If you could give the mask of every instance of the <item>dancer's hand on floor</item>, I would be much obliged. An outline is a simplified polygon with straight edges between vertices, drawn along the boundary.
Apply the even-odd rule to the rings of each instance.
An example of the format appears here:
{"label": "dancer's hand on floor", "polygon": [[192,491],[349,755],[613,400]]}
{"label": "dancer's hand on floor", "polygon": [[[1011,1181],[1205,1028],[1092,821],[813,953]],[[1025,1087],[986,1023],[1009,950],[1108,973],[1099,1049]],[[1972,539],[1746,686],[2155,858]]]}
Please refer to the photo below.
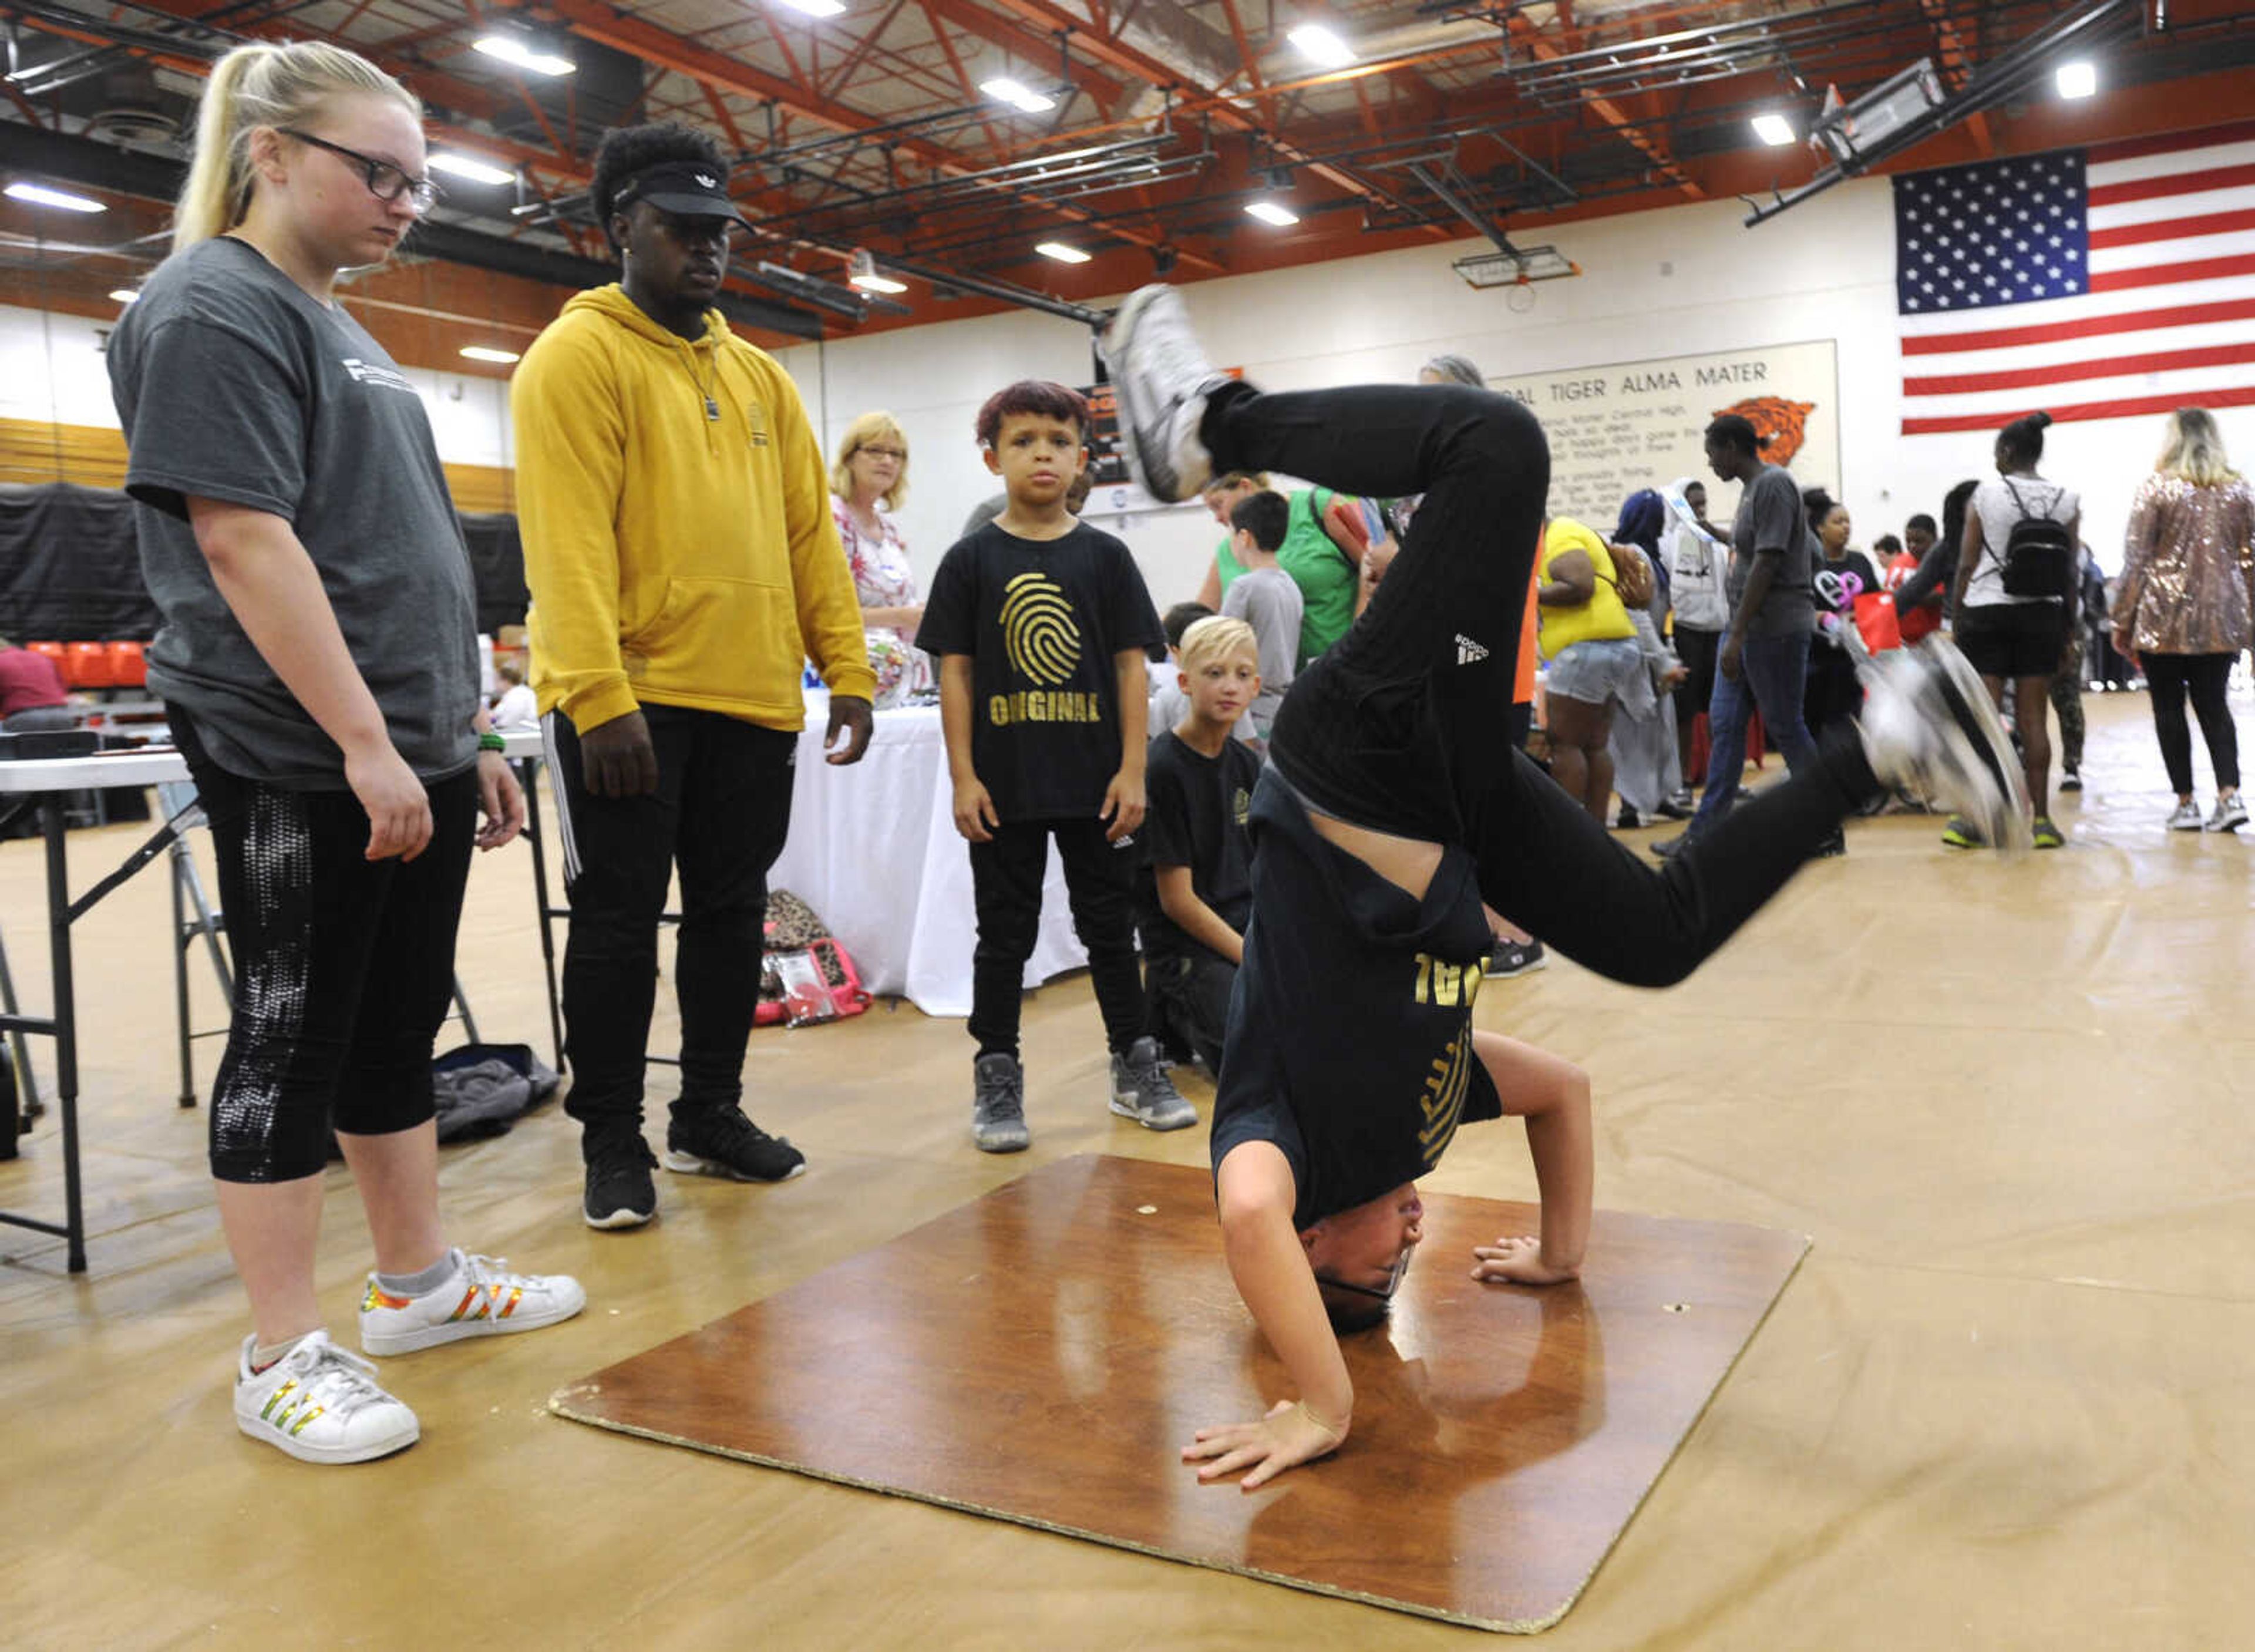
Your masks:
{"label": "dancer's hand on floor", "polygon": [[1334,1426],[1317,1417],[1300,1402],[1281,1401],[1259,1422],[1198,1430],[1194,1445],[1182,1448],[1184,1463],[1204,1462],[1198,1471],[1200,1481],[1212,1481],[1249,1466],[1252,1471],[1240,1482],[1244,1490],[1254,1489],[1291,1467],[1334,1452],[1348,1436],[1351,1417]]}
{"label": "dancer's hand on floor", "polygon": [[1480,1246],[1474,1248],[1476,1261],[1472,1277],[1483,1282],[1500,1282],[1532,1285],[1545,1285],[1568,1282],[1578,1277],[1579,1268],[1561,1269],[1549,1266],[1542,1261],[1540,1239],[1532,1235],[1500,1237],[1493,1246]]}

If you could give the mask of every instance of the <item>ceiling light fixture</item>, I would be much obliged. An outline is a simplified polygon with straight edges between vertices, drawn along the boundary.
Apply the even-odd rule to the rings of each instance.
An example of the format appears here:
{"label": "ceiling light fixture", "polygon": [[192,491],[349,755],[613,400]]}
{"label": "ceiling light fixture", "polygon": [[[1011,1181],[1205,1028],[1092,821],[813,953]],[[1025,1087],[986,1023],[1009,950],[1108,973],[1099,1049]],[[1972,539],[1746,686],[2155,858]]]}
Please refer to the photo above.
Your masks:
{"label": "ceiling light fixture", "polygon": [[1281,228],[1297,223],[1299,220],[1298,214],[1282,204],[1271,200],[1261,200],[1247,203],[1245,209],[1247,214],[1266,223]]}
{"label": "ceiling light fixture", "polygon": [[432,169],[478,183],[498,186],[515,182],[516,172],[470,156],[443,151],[430,152],[427,163]]}
{"label": "ceiling light fixture", "polygon": [[980,83],[980,90],[1001,101],[1011,104],[1024,113],[1037,114],[1051,109],[1056,106],[1056,99],[1033,90],[1008,77],[997,77]]}
{"label": "ceiling light fixture", "polygon": [[573,73],[577,65],[570,59],[544,48],[518,34],[494,33],[482,36],[474,42],[474,50],[524,70],[546,76],[558,76]]}
{"label": "ceiling light fixture", "polygon": [[463,357],[478,362],[497,364],[512,364],[521,360],[521,353],[496,348],[477,345],[463,346],[458,353]]}
{"label": "ceiling light fixture", "polygon": [[1308,24],[1291,30],[1287,38],[1308,59],[1324,68],[1341,68],[1354,63],[1358,60],[1354,50],[1329,27],[1317,24]]}
{"label": "ceiling light fixture", "polygon": [[1774,112],[1767,112],[1753,117],[1752,128],[1765,144],[1781,147],[1795,142],[1795,132],[1791,123],[1782,115]]}
{"label": "ceiling light fixture", "polygon": [[123,305],[129,305],[137,300],[140,295],[137,290],[120,288],[110,291],[109,296],[111,299]]}
{"label": "ceiling light fixture", "polygon": [[871,253],[865,249],[857,249],[849,256],[847,280],[848,285],[862,291],[889,294],[907,292],[907,284],[877,272]]}
{"label": "ceiling light fixture", "polygon": [[1077,264],[1090,262],[1092,255],[1077,247],[1054,241],[1045,241],[1036,244],[1036,250],[1045,257],[1062,263]]}
{"label": "ceiling light fixture", "polygon": [[2094,95],[2097,87],[2097,78],[2095,65],[2089,61],[2078,60],[2059,65],[2055,73],[2056,88],[2061,97],[2068,99],[2079,99]]}
{"label": "ceiling light fixture", "polygon": [[108,209],[102,202],[30,181],[18,180],[7,184],[4,193],[8,197],[31,204],[50,207],[82,214],[99,214]]}
{"label": "ceiling light fixture", "polygon": [[783,4],[811,18],[825,18],[841,15],[847,8],[839,0],[783,0]]}

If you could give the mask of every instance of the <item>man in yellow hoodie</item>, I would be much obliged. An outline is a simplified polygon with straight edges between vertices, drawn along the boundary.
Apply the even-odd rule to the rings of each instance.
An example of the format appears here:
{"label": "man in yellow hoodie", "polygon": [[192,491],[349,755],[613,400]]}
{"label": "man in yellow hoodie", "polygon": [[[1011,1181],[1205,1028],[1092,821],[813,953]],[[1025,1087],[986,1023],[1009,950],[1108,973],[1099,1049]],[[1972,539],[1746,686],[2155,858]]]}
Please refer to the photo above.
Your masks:
{"label": "man in yellow hoodie", "polygon": [[667,1133],[666,1168],[745,1180],[781,1181],[804,1170],[803,1154],[743,1114],[741,1072],[760,977],[767,875],[787,834],[797,732],[804,727],[801,665],[811,656],[831,690],[827,761],[851,763],[867,749],[873,689],[857,596],[832,522],[820,447],[791,381],[772,357],[737,338],[713,305],[727,267],[729,232],[743,220],[727,195],[728,171],[712,139],[687,126],[654,125],[613,130],[600,147],[591,194],[599,219],[622,260],[622,282],[576,296],[527,352],[512,385],[518,504],[530,587],[532,672],[556,785],[572,919],[562,987],[573,1080],[566,1107],[583,1125],[586,1221],[600,1229],[639,1226],[655,1214],[654,1159],[642,1133],[643,1072],[657,969],[657,929],[675,865],[681,886],[678,961],[681,1085]]}

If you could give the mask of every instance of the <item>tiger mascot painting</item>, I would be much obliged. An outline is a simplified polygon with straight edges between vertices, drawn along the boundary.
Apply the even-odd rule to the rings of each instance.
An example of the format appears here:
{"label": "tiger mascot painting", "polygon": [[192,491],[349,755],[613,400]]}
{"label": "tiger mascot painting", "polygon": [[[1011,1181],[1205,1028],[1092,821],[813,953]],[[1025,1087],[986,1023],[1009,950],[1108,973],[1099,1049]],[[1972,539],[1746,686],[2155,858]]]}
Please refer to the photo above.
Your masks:
{"label": "tiger mascot painting", "polygon": [[1788,467],[1806,439],[1807,418],[1816,404],[1771,396],[1746,398],[1715,411],[1713,416],[1735,415],[1746,418],[1764,440],[1760,455],[1766,461]]}

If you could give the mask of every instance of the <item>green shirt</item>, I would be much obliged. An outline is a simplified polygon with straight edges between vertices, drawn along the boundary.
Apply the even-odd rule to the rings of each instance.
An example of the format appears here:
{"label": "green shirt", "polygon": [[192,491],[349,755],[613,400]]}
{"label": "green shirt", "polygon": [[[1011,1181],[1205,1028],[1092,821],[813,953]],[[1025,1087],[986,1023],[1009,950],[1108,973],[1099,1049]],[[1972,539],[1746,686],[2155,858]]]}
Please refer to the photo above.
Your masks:
{"label": "green shirt", "polygon": [[1298,664],[1302,666],[1327,650],[1345,635],[1353,622],[1359,570],[1331,538],[1323,523],[1323,514],[1336,496],[1322,488],[1292,493],[1289,526],[1277,561],[1302,589],[1303,606]]}

